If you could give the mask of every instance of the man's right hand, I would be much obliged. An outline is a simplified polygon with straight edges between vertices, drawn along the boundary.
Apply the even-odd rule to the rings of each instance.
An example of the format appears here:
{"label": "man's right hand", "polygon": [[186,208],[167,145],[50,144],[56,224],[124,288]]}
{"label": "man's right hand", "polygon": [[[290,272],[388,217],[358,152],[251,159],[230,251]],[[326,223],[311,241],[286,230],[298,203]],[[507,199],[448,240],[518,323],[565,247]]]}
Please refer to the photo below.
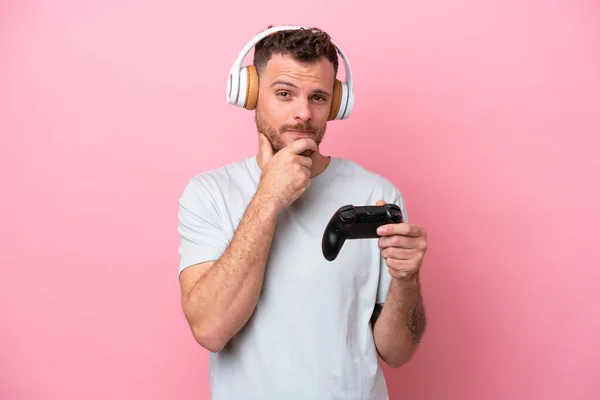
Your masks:
{"label": "man's right hand", "polygon": [[278,209],[282,209],[290,205],[308,189],[310,185],[312,158],[300,154],[308,150],[317,151],[316,141],[309,139],[301,139],[293,142],[274,155],[270,141],[261,133],[259,136],[261,165],[262,173],[257,193],[261,198],[270,203]]}

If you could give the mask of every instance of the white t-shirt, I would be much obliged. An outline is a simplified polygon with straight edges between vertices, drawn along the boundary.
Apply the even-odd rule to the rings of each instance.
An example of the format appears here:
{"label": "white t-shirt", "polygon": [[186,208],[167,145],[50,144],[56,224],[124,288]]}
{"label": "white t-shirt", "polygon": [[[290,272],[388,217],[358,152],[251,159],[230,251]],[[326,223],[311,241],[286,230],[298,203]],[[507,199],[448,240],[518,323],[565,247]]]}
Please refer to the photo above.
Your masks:
{"label": "white t-shirt", "polygon": [[[388,400],[388,394],[373,338],[370,320],[376,303],[384,303],[391,277],[375,239],[347,240],[335,261],[329,262],[323,256],[321,246],[324,229],[335,211],[343,205],[374,205],[380,199],[400,206],[406,222],[408,217],[401,193],[389,180],[347,159],[333,157],[325,171],[313,178],[310,188],[294,203],[280,213],[265,272],[263,287],[256,309],[248,322],[220,353],[210,353],[211,399],[216,400],[260,399],[270,400]],[[242,160],[198,175],[190,179],[180,199],[178,230],[181,236],[179,272],[191,265],[219,258],[230,241],[248,205],[256,191],[261,172],[254,155]]]}

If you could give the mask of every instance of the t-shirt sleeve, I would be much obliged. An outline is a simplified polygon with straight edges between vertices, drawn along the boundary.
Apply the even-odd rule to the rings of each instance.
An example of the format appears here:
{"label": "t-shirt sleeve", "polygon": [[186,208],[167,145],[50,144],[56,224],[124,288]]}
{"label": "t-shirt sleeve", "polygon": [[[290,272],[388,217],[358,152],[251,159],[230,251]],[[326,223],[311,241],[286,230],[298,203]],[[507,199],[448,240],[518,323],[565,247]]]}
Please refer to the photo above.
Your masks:
{"label": "t-shirt sleeve", "polygon": [[[392,278],[389,272],[389,268],[386,263],[386,261],[382,256],[380,259],[380,266],[379,283],[377,293],[376,303],[384,303],[386,299],[387,294]],[[394,198],[393,203],[399,206],[402,212],[403,220],[404,222],[408,222],[408,216],[406,206],[401,192],[396,189]]]}
{"label": "t-shirt sleeve", "polygon": [[179,246],[179,273],[189,266],[200,263],[219,259],[229,243],[228,238],[221,227],[219,216],[211,191],[196,177],[188,182],[179,200],[178,219],[178,232],[180,237]]}

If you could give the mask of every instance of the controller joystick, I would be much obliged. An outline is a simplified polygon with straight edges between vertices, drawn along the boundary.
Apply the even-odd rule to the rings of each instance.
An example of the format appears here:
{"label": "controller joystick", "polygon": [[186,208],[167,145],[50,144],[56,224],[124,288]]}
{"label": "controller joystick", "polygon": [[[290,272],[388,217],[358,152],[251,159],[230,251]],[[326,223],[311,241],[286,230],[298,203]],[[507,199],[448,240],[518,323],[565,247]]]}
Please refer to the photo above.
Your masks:
{"label": "controller joystick", "polygon": [[400,207],[395,204],[386,204],[381,206],[360,206],[346,205],[339,208],[330,219],[325,229],[322,240],[322,251],[324,256],[328,261],[332,261],[336,259],[346,240],[351,239],[367,239],[381,237],[377,232],[377,228],[382,225],[393,223],[403,223],[403,217]]}

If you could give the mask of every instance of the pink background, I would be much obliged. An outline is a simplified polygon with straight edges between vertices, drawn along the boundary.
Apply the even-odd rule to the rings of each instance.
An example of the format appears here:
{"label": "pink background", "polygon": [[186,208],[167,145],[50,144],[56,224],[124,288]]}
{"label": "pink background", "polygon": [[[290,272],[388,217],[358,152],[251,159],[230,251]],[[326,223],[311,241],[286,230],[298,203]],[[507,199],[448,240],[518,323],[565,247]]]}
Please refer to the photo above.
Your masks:
{"label": "pink background", "polygon": [[252,114],[225,104],[226,73],[245,41],[268,25],[289,23],[319,26],[330,32],[349,56],[356,76],[356,106],[351,120],[330,123],[323,151],[355,160],[393,180],[405,194],[413,222],[427,227],[431,244],[422,275],[430,322],[421,350],[410,364],[397,370],[386,369],[392,399],[600,399],[600,325],[598,251],[600,145],[600,6],[592,1],[443,0],[370,2],[306,1],[296,4],[274,1],[245,2],[139,1],[0,2],[0,247],[0,399],[208,399],[207,352],[195,344],[181,313],[177,277],[177,201],[189,176],[252,154],[257,148]]}

